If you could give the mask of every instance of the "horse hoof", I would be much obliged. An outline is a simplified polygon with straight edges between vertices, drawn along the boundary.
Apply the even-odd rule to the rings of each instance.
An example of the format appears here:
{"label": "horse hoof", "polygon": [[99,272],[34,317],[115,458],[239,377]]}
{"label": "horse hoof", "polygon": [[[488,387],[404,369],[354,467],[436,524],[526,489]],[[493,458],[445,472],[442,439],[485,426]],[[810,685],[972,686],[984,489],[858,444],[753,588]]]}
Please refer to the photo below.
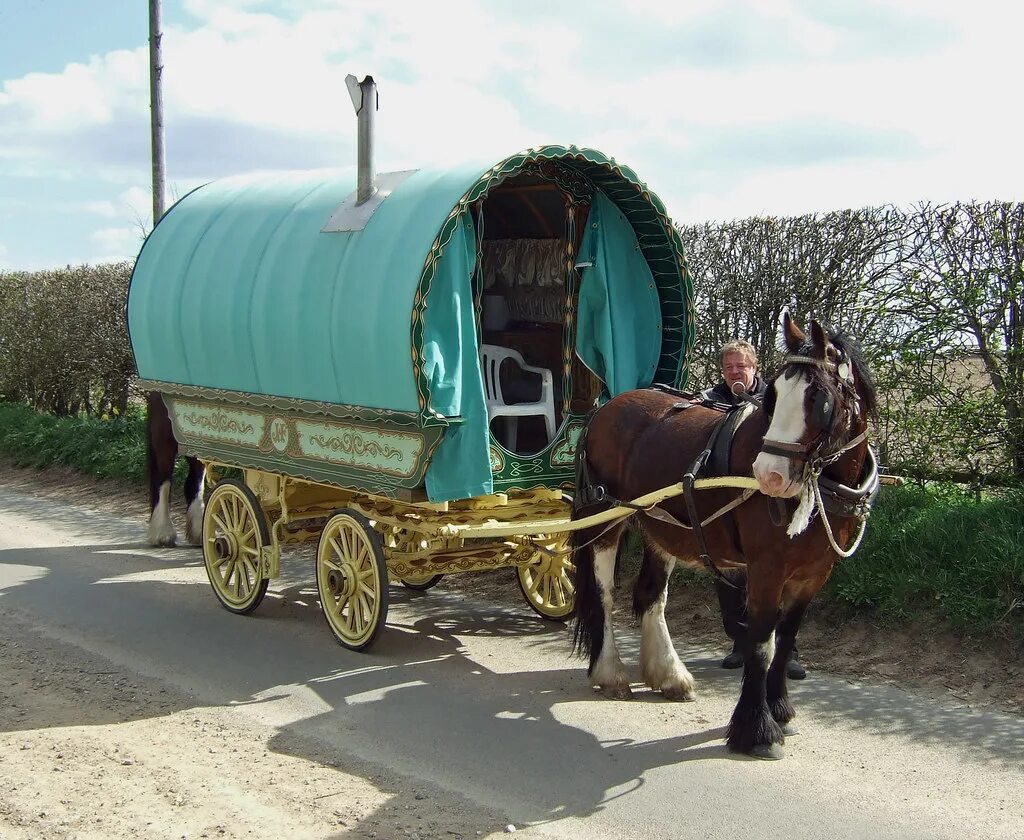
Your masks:
{"label": "horse hoof", "polygon": [[629,685],[616,685],[614,686],[605,686],[600,688],[600,692],[605,698],[615,700],[628,700],[632,699],[633,695],[632,691]]}
{"label": "horse hoof", "polygon": [[784,735],[787,736],[799,735],[800,733],[799,727],[791,722],[781,723],[780,726]]}
{"label": "horse hoof", "polygon": [[749,753],[751,757],[763,760],[775,761],[783,759],[785,754],[781,745],[777,744],[763,745],[759,744],[754,746]]}
{"label": "horse hoof", "polygon": [[671,686],[662,689],[663,697],[667,700],[675,702],[693,702],[696,698],[696,692],[693,687]]}

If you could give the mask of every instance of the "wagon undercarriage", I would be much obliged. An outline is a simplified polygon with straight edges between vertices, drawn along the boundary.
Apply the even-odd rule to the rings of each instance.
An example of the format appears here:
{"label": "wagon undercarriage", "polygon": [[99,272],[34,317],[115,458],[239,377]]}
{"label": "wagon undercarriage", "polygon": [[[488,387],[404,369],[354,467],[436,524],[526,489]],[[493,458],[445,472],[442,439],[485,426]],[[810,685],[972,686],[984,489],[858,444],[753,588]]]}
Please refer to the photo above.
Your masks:
{"label": "wagon undercarriage", "polygon": [[[207,464],[207,483],[209,490],[203,532],[203,556],[215,595],[228,610],[244,614],[256,609],[264,597],[269,580],[280,576],[282,550],[285,545],[317,541],[316,573],[318,588],[327,621],[336,637],[344,646],[358,650],[368,646],[387,618],[387,583],[400,582],[413,589],[429,589],[446,574],[515,567],[526,602],[542,617],[558,620],[568,617],[574,604],[568,550],[569,503],[558,490],[536,490],[510,497],[504,494],[444,503],[409,503],[256,470],[244,470],[244,480],[223,477],[227,465]],[[488,534],[495,529],[520,532],[503,535]],[[537,532],[546,524],[550,533]]]}

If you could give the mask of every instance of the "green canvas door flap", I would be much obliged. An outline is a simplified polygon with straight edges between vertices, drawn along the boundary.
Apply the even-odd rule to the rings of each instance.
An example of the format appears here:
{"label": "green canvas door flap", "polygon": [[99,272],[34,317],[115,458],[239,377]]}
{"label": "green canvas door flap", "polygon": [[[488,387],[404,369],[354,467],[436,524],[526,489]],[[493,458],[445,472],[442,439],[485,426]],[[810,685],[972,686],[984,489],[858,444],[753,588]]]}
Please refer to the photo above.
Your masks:
{"label": "green canvas door flap", "polygon": [[634,229],[624,215],[604,193],[599,191],[595,195],[580,250],[579,262],[582,268],[577,320],[576,352],[585,365],[605,383],[609,397],[651,384],[660,358],[662,325],[660,303],[652,272],[641,251]]}
{"label": "green canvas door flap", "polygon": [[448,427],[441,443],[432,458],[426,476],[426,487],[429,500],[437,502],[488,494],[494,491],[489,456],[488,419],[479,359],[472,277],[476,260],[476,243],[473,223],[468,214],[463,213],[439,262],[424,312],[424,337],[423,344],[424,374],[429,383],[433,410],[442,415],[461,418],[463,422]]}

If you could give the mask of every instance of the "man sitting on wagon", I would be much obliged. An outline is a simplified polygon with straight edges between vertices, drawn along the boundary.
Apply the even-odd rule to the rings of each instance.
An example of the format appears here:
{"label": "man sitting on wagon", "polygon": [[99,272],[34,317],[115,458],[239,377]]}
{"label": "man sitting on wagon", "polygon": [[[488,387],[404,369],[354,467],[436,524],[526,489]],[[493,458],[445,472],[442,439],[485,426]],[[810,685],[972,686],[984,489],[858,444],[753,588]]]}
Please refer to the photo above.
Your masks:
{"label": "man sitting on wagon", "polygon": [[[759,400],[765,395],[767,384],[758,374],[758,361],[755,349],[750,343],[742,340],[736,340],[725,343],[720,354],[720,363],[723,380],[712,388],[704,390],[701,395],[705,400],[720,404],[739,405],[744,401],[743,394]],[[742,604],[732,604],[728,606],[722,602],[722,618],[727,633],[734,639],[739,635],[744,617]],[[786,667],[789,679],[800,680],[805,678],[806,670],[799,660],[795,644]],[[722,667],[730,669],[743,667],[743,656],[734,640],[733,651],[722,660]]]}

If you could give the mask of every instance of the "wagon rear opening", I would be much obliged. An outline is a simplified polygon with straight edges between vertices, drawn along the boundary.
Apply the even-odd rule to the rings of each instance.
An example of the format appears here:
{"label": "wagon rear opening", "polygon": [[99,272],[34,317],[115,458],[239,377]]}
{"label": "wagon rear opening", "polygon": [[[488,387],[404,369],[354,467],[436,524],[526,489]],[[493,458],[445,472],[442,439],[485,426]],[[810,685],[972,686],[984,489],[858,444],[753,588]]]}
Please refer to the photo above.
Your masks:
{"label": "wagon rear opening", "polygon": [[[486,197],[477,216],[481,248],[477,280],[481,318],[481,360],[489,406],[491,432],[497,442],[511,452],[528,456],[546,448],[567,416],[584,414],[597,403],[602,383],[571,351],[569,371],[563,371],[567,348],[573,348],[579,289],[572,277],[577,270],[573,256],[578,253],[590,207],[589,200],[576,200],[553,182],[525,173],[510,180]],[[496,376],[498,381],[486,382],[489,376]]]}

